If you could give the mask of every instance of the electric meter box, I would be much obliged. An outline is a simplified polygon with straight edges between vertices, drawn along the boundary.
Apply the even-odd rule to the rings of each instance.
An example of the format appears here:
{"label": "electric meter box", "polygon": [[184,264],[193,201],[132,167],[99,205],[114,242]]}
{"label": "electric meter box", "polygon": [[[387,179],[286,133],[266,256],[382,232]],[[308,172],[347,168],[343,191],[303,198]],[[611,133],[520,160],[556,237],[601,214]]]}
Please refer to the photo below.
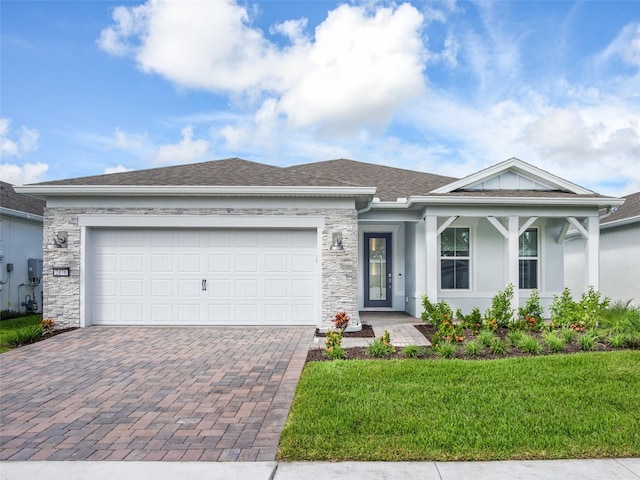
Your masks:
{"label": "electric meter box", "polygon": [[41,279],[43,275],[43,260],[39,259],[31,258],[28,261],[28,279]]}

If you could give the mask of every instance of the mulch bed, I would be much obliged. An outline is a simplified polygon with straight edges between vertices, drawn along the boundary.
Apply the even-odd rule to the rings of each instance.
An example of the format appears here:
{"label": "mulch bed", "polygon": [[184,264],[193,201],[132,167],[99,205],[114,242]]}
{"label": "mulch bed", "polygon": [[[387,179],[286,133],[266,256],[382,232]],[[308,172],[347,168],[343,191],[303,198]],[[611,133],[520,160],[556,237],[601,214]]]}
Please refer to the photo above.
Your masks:
{"label": "mulch bed", "polygon": [[[374,330],[373,330],[372,326],[367,324],[363,324],[361,331],[345,332],[343,334],[343,338],[375,338]],[[315,334],[316,337],[324,337],[327,335],[323,332],[320,332],[319,329],[316,329]]]}
{"label": "mulch bed", "polygon": [[[508,346],[506,355],[497,355],[493,354],[486,349],[481,352],[478,356],[474,357],[467,356],[461,349],[457,351],[454,358],[470,360],[483,360],[500,359],[516,357],[527,357],[556,354],[558,353],[549,352],[543,344],[541,353],[537,355],[532,355],[521,351],[512,346]],[[396,348],[396,352],[386,357],[381,358],[368,355],[367,351],[367,347],[355,347],[353,348],[345,348],[345,360],[370,360],[374,359],[381,360],[406,359],[409,358],[402,353],[403,347]],[[323,347],[319,349],[315,348],[308,351],[306,362],[319,361],[333,361],[325,356]],[[417,324],[413,325],[429,340],[436,333],[436,329],[432,326],[424,324]],[[430,349],[421,349],[420,353],[415,359],[429,360],[440,359],[439,355]],[[574,342],[565,346],[565,350],[559,354],[570,354],[580,352],[579,346]],[[593,351],[605,351],[622,350],[620,349],[615,349],[606,344],[598,343],[595,347]],[[499,328],[493,333],[504,340],[509,332],[509,328]],[[474,339],[475,337],[470,330],[465,329],[464,332],[466,341]],[[541,333],[533,332],[526,332],[536,338],[541,342]]]}

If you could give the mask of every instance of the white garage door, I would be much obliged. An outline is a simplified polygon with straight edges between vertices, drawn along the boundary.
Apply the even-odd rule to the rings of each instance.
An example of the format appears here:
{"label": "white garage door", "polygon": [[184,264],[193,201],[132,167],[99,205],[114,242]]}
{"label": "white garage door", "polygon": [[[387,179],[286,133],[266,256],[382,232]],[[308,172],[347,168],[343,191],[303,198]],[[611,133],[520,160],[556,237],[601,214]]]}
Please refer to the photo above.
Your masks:
{"label": "white garage door", "polygon": [[315,229],[296,230],[266,229],[257,230],[239,229],[208,230],[190,229],[95,229],[91,243],[91,277],[92,324],[108,325],[314,325],[319,307],[319,266],[317,260],[317,237]]}

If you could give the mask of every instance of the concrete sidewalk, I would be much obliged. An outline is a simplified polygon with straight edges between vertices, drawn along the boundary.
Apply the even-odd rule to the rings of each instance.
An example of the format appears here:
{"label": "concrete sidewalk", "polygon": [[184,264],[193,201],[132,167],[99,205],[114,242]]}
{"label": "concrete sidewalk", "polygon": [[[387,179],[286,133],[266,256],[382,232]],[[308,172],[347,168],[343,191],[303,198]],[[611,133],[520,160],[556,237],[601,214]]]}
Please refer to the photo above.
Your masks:
{"label": "concrete sidewalk", "polygon": [[554,480],[640,480],[640,458],[622,459],[475,462],[343,462],[339,463],[309,462],[280,463],[274,462],[86,462],[82,461],[66,462],[0,462],[0,480],[127,480],[132,479],[177,480],[187,478],[191,480],[297,480],[303,478],[318,480],[338,479],[345,480],[359,479],[372,480],[405,480],[409,478],[424,480],[531,480],[535,479]]}

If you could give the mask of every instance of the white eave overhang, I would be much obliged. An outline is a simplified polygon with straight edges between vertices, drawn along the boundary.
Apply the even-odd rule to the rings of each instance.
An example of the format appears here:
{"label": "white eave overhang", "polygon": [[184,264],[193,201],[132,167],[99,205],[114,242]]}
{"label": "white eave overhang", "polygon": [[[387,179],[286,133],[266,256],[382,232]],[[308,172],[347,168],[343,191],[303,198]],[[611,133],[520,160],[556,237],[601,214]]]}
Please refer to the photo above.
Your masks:
{"label": "white eave overhang", "polygon": [[372,187],[301,186],[189,186],[109,185],[29,185],[14,188],[17,192],[31,195],[40,198],[80,196],[115,196],[138,197],[173,196],[182,197],[193,196],[200,197],[204,196],[241,197],[366,197],[369,202],[375,193],[376,189]]}
{"label": "white eave overhang", "polygon": [[632,224],[640,223],[640,216],[634,216],[636,217],[631,217],[609,222],[605,222],[601,223],[600,228],[602,230],[624,226]]}
{"label": "white eave overhang", "polygon": [[43,223],[43,216],[38,215],[27,212],[11,209],[4,207],[0,207],[0,215],[6,215],[12,217],[18,218],[35,221],[36,222]]}
{"label": "white eave overhang", "polygon": [[481,206],[577,206],[600,207],[616,206],[624,204],[624,199],[611,197],[589,197],[587,198],[578,196],[569,198],[565,197],[497,197],[475,196],[456,196],[452,195],[442,196],[418,196],[410,197],[404,202],[374,202],[371,209],[380,209],[389,210],[409,208],[420,206],[450,205]]}

